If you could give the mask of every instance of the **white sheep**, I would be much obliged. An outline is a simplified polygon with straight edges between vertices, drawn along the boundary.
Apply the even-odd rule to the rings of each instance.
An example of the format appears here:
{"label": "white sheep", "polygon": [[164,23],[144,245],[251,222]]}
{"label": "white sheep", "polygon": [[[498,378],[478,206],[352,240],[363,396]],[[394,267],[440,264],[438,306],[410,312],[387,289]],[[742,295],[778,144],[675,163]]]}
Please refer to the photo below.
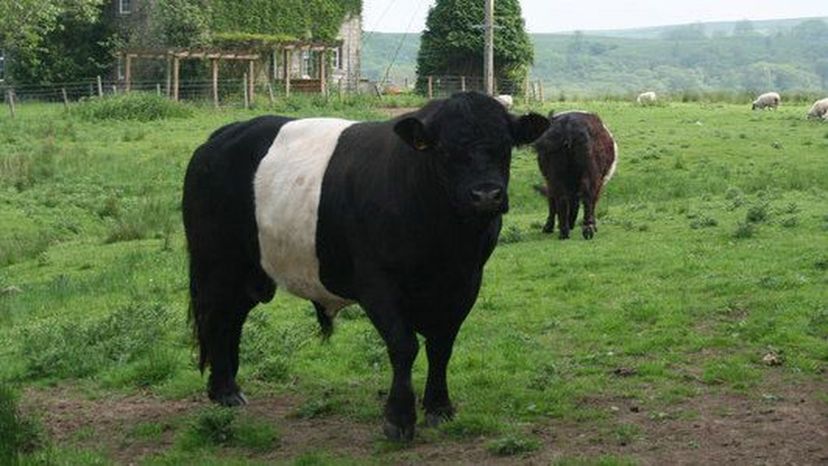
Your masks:
{"label": "white sheep", "polygon": [[824,98],[815,102],[807,114],[808,118],[822,118],[828,121],[828,98]]}
{"label": "white sheep", "polygon": [[650,91],[642,93],[637,97],[636,102],[640,105],[647,105],[654,104],[657,100],[657,96],[655,92]]}
{"label": "white sheep", "polygon": [[512,95],[499,95],[495,98],[502,103],[507,110],[512,108],[513,104],[513,99]]}
{"label": "white sheep", "polygon": [[752,109],[755,110],[759,109],[761,110],[766,108],[777,109],[781,102],[781,98],[779,94],[775,92],[770,92],[760,95],[752,104]]}

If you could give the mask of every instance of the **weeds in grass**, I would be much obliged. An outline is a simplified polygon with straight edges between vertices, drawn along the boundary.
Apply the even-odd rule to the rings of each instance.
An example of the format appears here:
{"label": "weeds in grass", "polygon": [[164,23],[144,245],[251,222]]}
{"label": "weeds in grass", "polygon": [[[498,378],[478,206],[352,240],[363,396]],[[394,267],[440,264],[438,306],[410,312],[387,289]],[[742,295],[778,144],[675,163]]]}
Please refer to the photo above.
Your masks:
{"label": "weeds in grass", "polygon": [[[158,305],[129,305],[120,308],[105,318],[81,323],[59,320],[55,318],[42,319],[19,329],[20,352],[26,364],[27,374],[31,378],[46,377],[65,378],[89,376],[112,364],[131,362],[155,348],[158,339],[167,332],[170,316],[166,308]],[[152,368],[143,374],[148,375],[156,368]],[[142,375],[139,370],[138,379]]]}
{"label": "weeds in grass", "polygon": [[323,397],[325,398],[308,400],[296,409],[292,414],[293,417],[305,419],[310,419],[324,417],[334,413],[338,403],[328,396]]}
{"label": "weeds in grass", "polygon": [[466,414],[450,422],[440,425],[439,430],[448,436],[459,439],[478,437],[484,435],[490,435],[497,434],[500,430],[500,424],[493,418],[477,414]]}
{"label": "weeds in grass", "polygon": [[758,233],[758,228],[755,224],[747,222],[739,222],[735,231],[734,232],[733,236],[738,239],[746,239],[754,237]]}
{"label": "weeds in grass", "polygon": [[524,455],[540,449],[540,442],[535,439],[522,437],[515,435],[510,435],[490,442],[486,447],[489,452],[497,456],[509,456]]}
{"label": "weeds in grass", "polygon": [[716,219],[705,215],[701,215],[691,221],[690,226],[691,229],[700,229],[714,227],[718,225],[718,223]]}
{"label": "weeds in grass", "polygon": [[239,416],[238,411],[231,408],[221,407],[208,407],[195,416],[177,438],[177,443],[182,450],[189,451],[201,448],[222,447],[231,447],[242,448],[258,452],[267,452],[278,446],[279,436],[276,430],[268,423],[256,421],[248,417]]}
{"label": "weeds in grass", "polygon": [[762,203],[750,207],[746,214],[746,221],[750,223],[762,223],[768,220],[769,216],[769,209],[767,203]]}
{"label": "weeds in grass", "polygon": [[159,199],[152,199],[142,204],[136,209],[131,210],[118,217],[116,222],[110,230],[105,242],[111,243],[144,239],[156,235],[160,237],[169,237],[172,230],[173,219],[172,212]]}
{"label": "weeds in grass", "polygon": [[791,216],[782,220],[780,223],[781,226],[787,228],[793,228],[798,226],[800,222],[799,223],[799,218],[796,216]]}
{"label": "weeds in grass", "polygon": [[501,244],[510,244],[517,243],[523,241],[523,232],[519,226],[515,225],[510,225],[500,234],[498,242]]}

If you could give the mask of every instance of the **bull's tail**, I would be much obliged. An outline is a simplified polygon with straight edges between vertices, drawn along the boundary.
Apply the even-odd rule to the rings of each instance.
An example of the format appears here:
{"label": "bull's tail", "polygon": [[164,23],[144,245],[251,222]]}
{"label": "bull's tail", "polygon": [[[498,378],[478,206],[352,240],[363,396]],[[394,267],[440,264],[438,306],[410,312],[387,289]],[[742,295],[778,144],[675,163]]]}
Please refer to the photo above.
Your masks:
{"label": "bull's tail", "polygon": [[198,347],[199,351],[198,366],[202,374],[207,364],[207,351],[206,330],[209,310],[205,309],[204,305],[200,303],[199,296],[197,271],[195,261],[190,256],[189,271],[189,277],[190,281],[189,290],[189,322],[192,328],[193,336],[193,340]]}

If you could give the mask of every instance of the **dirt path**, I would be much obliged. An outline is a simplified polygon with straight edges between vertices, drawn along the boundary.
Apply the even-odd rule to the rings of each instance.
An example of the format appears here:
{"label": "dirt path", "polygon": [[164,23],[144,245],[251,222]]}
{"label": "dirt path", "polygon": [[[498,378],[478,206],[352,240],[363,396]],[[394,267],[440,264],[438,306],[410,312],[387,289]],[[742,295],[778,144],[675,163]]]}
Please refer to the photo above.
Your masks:
{"label": "dirt path", "polygon": [[[625,456],[647,465],[674,464],[828,464],[828,403],[823,399],[828,390],[828,383],[789,387],[784,394],[758,400],[739,395],[706,394],[671,406],[669,412],[647,412],[631,399],[585,400],[591,408],[605,409],[615,417],[609,425],[626,426],[629,435],[622,435],[604,425],[554,420],[536,426],[526,433],[541,440],[541,449],[528,456],[504,458],[494,456],[486,450],[489,438],[455,442],[434,434],[422,436],[409,447],[380,453],[383,462],[402,464],[549,464],[557,459],[579,457],[595,458],[605,455]],[[72,389],[27,390],[22,407],[26,413],[40,416],[55,443],[105,450],[119,464],[133,464],[145,456],[164,451],[173,445],[176,423],[208,405],[204,399],[172,401],[145,396],[115,396],[90,400]],[[301,419],[290,415],[300,404],[300,400],[282,396],[254,399],[245,409],[256,418],[277,426],[281,435],[280,448],[265,454],[247,456],[262,460],[287,460],[308,452],[328,451],[331,455],[355,458],[376,458],[380,437],[377,425],[360,423],[334,416],[314,419]],[[129,432],[141,423],[157,423],[163,426],[162,435],[151,440],[138,439]]]}

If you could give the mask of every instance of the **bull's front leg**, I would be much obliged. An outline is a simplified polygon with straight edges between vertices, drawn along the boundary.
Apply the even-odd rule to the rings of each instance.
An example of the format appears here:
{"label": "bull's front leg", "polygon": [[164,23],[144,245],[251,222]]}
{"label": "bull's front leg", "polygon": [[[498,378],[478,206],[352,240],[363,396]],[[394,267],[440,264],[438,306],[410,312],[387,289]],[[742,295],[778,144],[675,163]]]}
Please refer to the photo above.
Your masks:
{"label": "bull's front leg", "polygon": [[423,405],[426,416],[426,424],[433,427],[443,422],[453,419],[454,409],[449,398],[446,375],[448,363],[452,353],[453,344],[456,336],[456,331],[448,334],[428,337],[426,341],[426,349],[428,360],[428,376],[423,399]]}
{"label": "bull's front leg", "polygon": [[402,441],[409,441],[413,440],[416,419],[415,396],[412,386],[411,371],[419,349],[419,344],[413,327],[400,311],[397,298],[388,291],[391,287],[387,287],[386,291],[363,302],[367,314],[386,344],[393,372],[392,382],[384,412],[385,419],[384,432],[389,440]]}

